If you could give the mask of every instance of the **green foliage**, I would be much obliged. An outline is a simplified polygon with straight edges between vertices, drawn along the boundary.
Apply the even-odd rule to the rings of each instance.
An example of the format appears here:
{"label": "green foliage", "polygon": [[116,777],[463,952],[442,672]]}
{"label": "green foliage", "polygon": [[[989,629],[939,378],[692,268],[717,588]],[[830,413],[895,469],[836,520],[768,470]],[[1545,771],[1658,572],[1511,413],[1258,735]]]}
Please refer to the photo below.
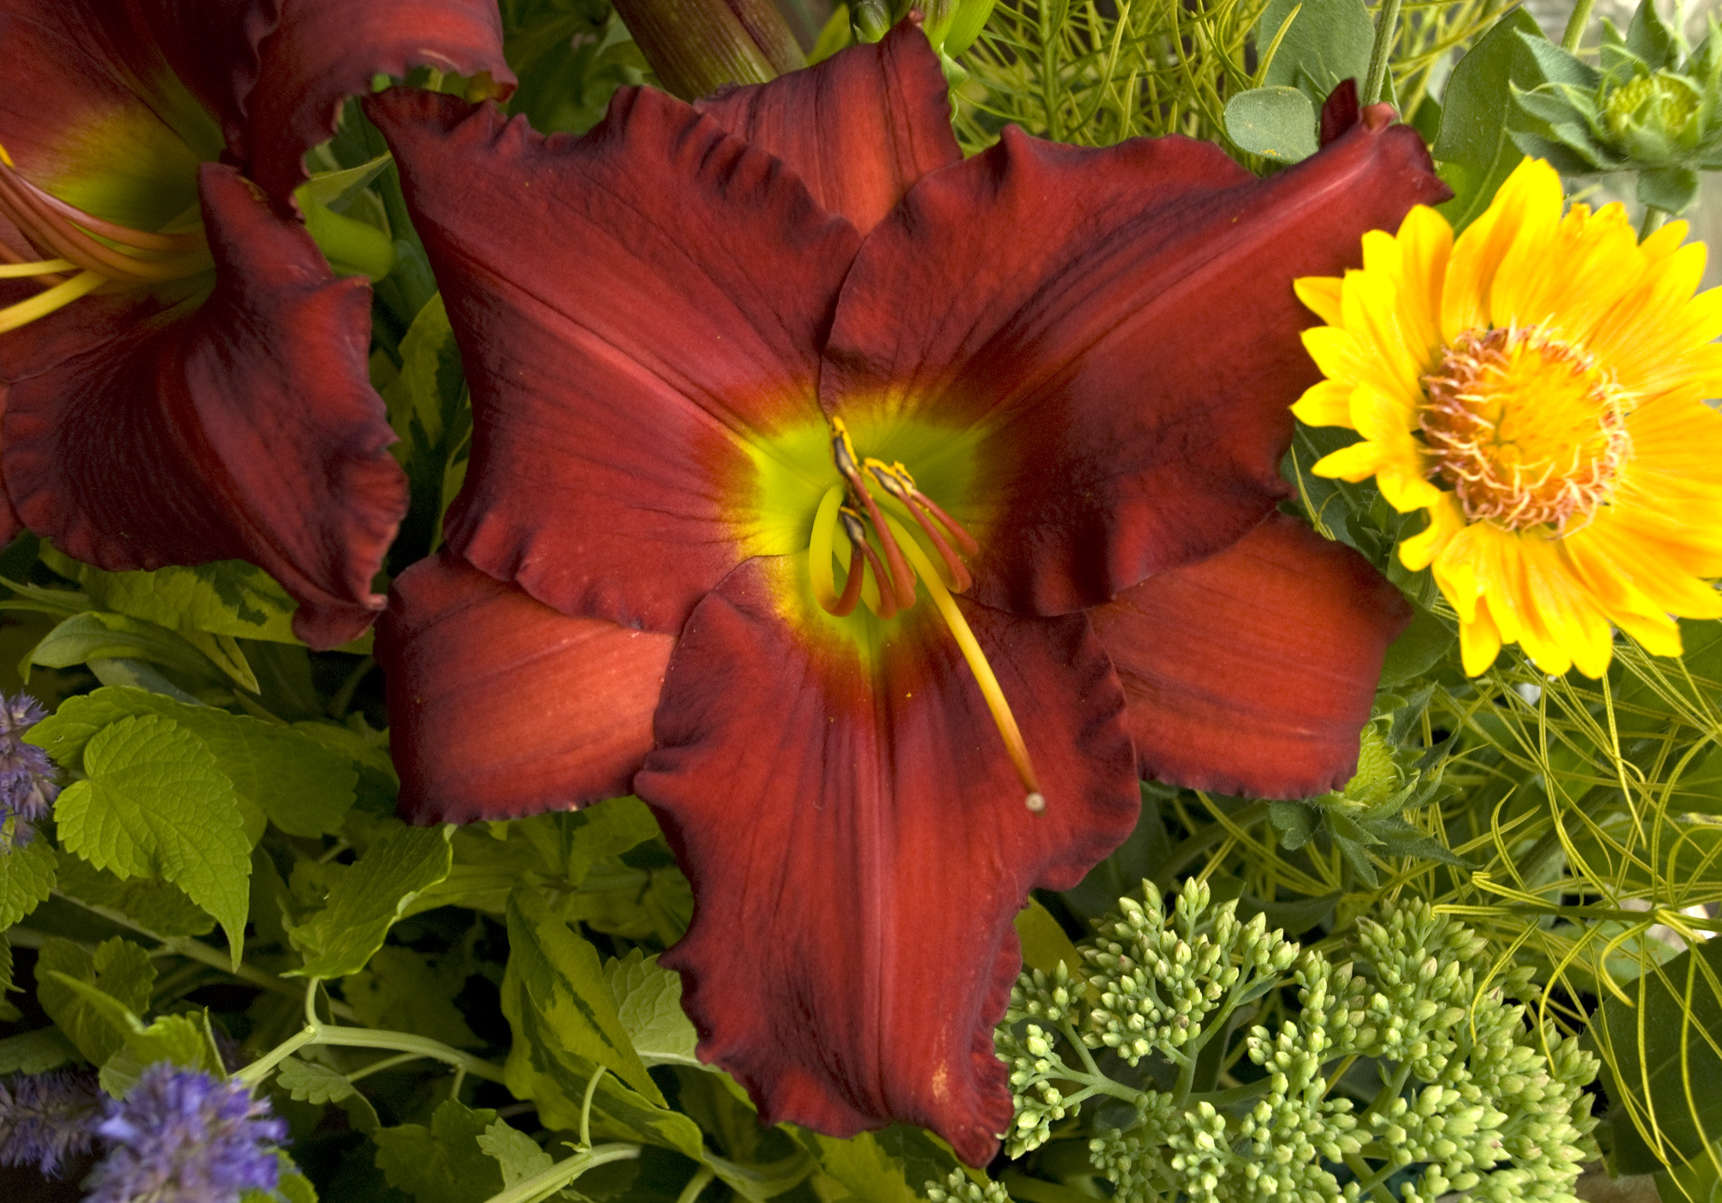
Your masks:
{"label": "green foliage", "polygon": [[1679,29],[1664,22],[1652,0],[1642,0],[1625,35],[1605,20],[1598,63],[1593,64],[1530,33],[1524,36],[1540,72],[1535,82],[1511,90],[1523,128],[1512,136],[1522,152],[1546,158],[1566,175],[1636,171],[1639,203],[1675,214],[1684,211],[1696,197],[1700,171],[1722,170],[1722,26],[1711,16],[1707,40],[1692,50]]}
{"label": "green foliage", "polygon": [[[1207,886],[1191,883],[1168,910],[1151,884],[1141,905],[1129,899],[1082,947],[1079,972],[1029,973],[1016,986],[1000,1050],[1009,1055],[1019,1112],[1010,1142],[1013,1153],[1084,1142],[1094,1168],[1125,1200],[1282,1198],[1409,1199],[1462,1198],[1565,1199],[1592,1147],[1587,1083],[1596,1075],[1596,1060],[1542,1022],[1526,1028],[1527,969],[1492,981],[1481,938],[1421,902],[1400,900],[1331,949],[1301,949],[1257,917],[1241,924],[1232,902],[1213,906]],[[1287,1008],[1284,992],[1295,985],[1297,1006]]]}
{"label": "green foliage", "polygon": [[1525,38],[1541,35],[1534,19],[1521,8],[1501,20],[1458,62],[1444,91],[1439,132],[1431,149],[1444,180],[1455,194],[1439,208],[1455,229],[1462,229],[1483,212],[1497,188],[1522,158],[1503,118],[1501,95],[1508,86],[1527,87],[1536,77],[1535,62]]}
{"label": "green foliage", "polygon": [[381,946],[388,929],[420,892],[446,877],[450,867],[449,828],[430,829],[398,828],[368,848],[353,865],[344,867],[332,881],[323,907],[299,922],[285,924],[286,935],[305,960],[296,973],[315,978],[339,978],[362,969]]}

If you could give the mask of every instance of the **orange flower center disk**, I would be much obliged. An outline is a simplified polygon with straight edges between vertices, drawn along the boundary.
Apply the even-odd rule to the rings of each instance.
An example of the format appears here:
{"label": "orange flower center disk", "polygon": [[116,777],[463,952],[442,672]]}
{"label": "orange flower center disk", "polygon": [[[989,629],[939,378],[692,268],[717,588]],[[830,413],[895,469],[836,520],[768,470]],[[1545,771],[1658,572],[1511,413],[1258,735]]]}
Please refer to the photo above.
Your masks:
{"label": "orange flower center disk", "polygon": [[[814,519],[809,549],[810,582],[814,597],[825,611],[839,618],[853,614],[858,603],[882,620],[888,620],[915,605],[918,584],[924,587],[974,677],[1025,790],[1025,806],[1038,814],[1046,805],[1022,734],[995,674],[953,596],[970,588],[973,580],[963,556],[976,555],[980,545],[964,527],[918,488],[906,465],[857,455],[842,418],[830,419],[832,457],[842,483],[832,485],[822,497]],[[838,563],[847,563],[841,588],[834,572]]]}
{"label": "orange flower center disk", "polygon": [[1492,328],[1465,332],[1447,348],[1438,371],[1423,378],[1426,399],[1418,415],[1429,479],[1452,490],[1468,521],[1489,521],[1512,531],[1547,525],[1560,534],[1582,526],[1612,495],[1631,446],[1625,420],[1631,401],[1609,372],[1581,350],[1537,330]]}
{"label": "orange flower center disk", "polygon": [[0,309],[0,335],[46,316],[98,289],[119,290],[142,288],[184,279],[208,270],[212,263],[203,229],[194,212],[168,226],[190,225],[180,232],[138,230],[90,214],[62,200],[25,178],[16,168],[9,154],[0,146],[0,218],[9,222],[30,242],[39,258],[29,259],[0,244],[0,279],[29,279],[41,287],[36,295]]}

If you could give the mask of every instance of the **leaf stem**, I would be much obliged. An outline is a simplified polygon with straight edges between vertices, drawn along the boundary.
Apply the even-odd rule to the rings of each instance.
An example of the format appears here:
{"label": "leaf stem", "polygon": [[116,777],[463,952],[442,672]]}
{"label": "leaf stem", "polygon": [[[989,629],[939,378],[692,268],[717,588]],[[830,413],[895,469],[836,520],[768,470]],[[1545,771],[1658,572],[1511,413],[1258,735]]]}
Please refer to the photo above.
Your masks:
{"label": "leaf stem", "polygon": [[1668,211],[1656,205],[1646,205],[1643,212],[1638,230],[1638,238],[1642,241],[1661,226],[1670,215]]}
{"label": "leaf stem", "polygon": [[584,1092],[581,1107],[578,1133],[580,1142],[583,1147],[591,1148],[590,1127],[590,1115],[597,1088],[604,1075],[608,1072],[607,1067],[599,1066],[589,1079]]}
{"label": "leaf stem", "polygon": [[677,1197],[676,1203],[694,1203],[704,1189],[715,1177],[714,1171],[708,1166],[703,1166],[689,1181]]}
{"label": "leaf stem", "polygon": [[1586,27],[1589,23],[1595,0],[1576,0],[1574,7],[1562,36],[1562,47],[1570,53],[1577,53]]}
{"label": "leaf stem", "polygon": [[1383,0],[1377,17],[1374,40],[1363,93],[1363,104],[1373,104],[1383,100],[1390,56],[1399,22],[1402,0]]}
{"label": "leaf stem", "polygon": [[634,1144],[615,1143],[583,1150],[489,1198],[485,1203],[537,1203],[575,1180],[591,1168],[614,1161],[640,1158],[642,1147]]}

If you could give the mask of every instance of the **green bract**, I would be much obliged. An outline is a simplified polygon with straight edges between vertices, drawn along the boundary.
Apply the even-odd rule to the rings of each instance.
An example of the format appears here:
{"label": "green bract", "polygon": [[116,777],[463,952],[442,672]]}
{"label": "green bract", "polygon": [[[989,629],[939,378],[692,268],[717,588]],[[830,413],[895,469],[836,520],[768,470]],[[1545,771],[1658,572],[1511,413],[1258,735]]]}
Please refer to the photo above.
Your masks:
{"label": "green bract", "polygon": [[1521,33],[1545,81],[1530,89],[1511,88],[1524,127],[1511,134],[1520,151],[1549,160],[1565,174],[1628,171],[1639,172],[1638,200],[1673,213],[1687,208],[1696,193],[1699,171],[1722,169],[1722,28],[1712,16],[1705,41],[1693,51],[1678,30],[1662,22],[1651,0],[1643,0],[1625,35],[1605,20],[1599,64],[1595,67],[1539,36]]}
{"label": "green bract", "polygon": [[[1581,1165],[1594,1154],[1589,1098],[1581,1090],[1597,1072],[1597,1061],[1526,1006],[1534,993],[1527,968],[1492,977],[1481,937],[1419,900],[1390,903],[1379,922],[1363,918],[1336,949],[1301,949],[1257,917],[1240,923],[1234,901],[1213,905],[1206,883],[1187,884],[1169,908],[1150,883],[1143,904],[1127,897],[1080,948],[1081,969],[1026,973],[1018,982],[999,1047],[1010,1060],[1018,1113],[1007,1147],[1017,1157],[1050,1142],[1085,1141],[1092,1168],[1113,1182],[1119,1200],[1368,1199],[1570,1199]],[[1298,1002],[1271,1022],[1242,1028],[1242,1018],[1292,988]]]}

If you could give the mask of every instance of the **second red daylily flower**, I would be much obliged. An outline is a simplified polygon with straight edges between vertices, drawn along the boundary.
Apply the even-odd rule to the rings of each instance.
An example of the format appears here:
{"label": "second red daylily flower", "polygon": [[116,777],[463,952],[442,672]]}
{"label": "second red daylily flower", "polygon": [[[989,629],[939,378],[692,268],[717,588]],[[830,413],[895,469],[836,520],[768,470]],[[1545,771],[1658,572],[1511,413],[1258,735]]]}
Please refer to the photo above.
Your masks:
{"label": "second red daylily flower", "polygon": [[359,635],[381,605],[370,586],[407,501],[404,479],[385,448],[393,438],[368,374],[369,290],[360,278],[337,279],[300,222],[285,215],[308,148],[330,137],[341,101],[369,88],[374,73],[402,74],[420,63],[508,80],[497,14],[489,0],[280,0],[0,0],[0,35],[10,74],[0,109],[0,542],[22,524],[78,558],[114,571],[242,557],[270,571],[300,603],[294,629],[310,644],[329,647]]}
{"label": "second red daylily flower", "polygon": [[704,1054],[743,1081],[766,1115],[844,1134],[899,1118],[932,1126],[972,1163],[992,1155],[1011,1097],[989,1039],[1019,962],[1011,919],[1030,887],[1067,888],[1126,835],[1137,813],[1138,771],[1192,786],[1273,797],[1317,793],[1348,779],[1385,645],[1402,621],[1403,603],[1358,557],[1276,513],[1291,401],[1311,379],[1292,279],[1346,266],[1362,232],[1443,193],[1417,135],[1370,111],[1309,163],[1261,182],[1212,147],[1176,138],[1085,151],[1008,132],[997,148],[964,162],[951,136],[938,59],[908,26],[811,69],[691,107],[649,90],[626,91],[587,138],[548,138],[444,97],[391,93],[369,104],[395,151],[473,383],[475,431],[468,481],[448,519],[449,553],[403,574],[381,633],[404,812],[422,821],[495,817],[579,804],[631,788],[656,808],[696,893],[693,926],[664,960],[681,971]]}

